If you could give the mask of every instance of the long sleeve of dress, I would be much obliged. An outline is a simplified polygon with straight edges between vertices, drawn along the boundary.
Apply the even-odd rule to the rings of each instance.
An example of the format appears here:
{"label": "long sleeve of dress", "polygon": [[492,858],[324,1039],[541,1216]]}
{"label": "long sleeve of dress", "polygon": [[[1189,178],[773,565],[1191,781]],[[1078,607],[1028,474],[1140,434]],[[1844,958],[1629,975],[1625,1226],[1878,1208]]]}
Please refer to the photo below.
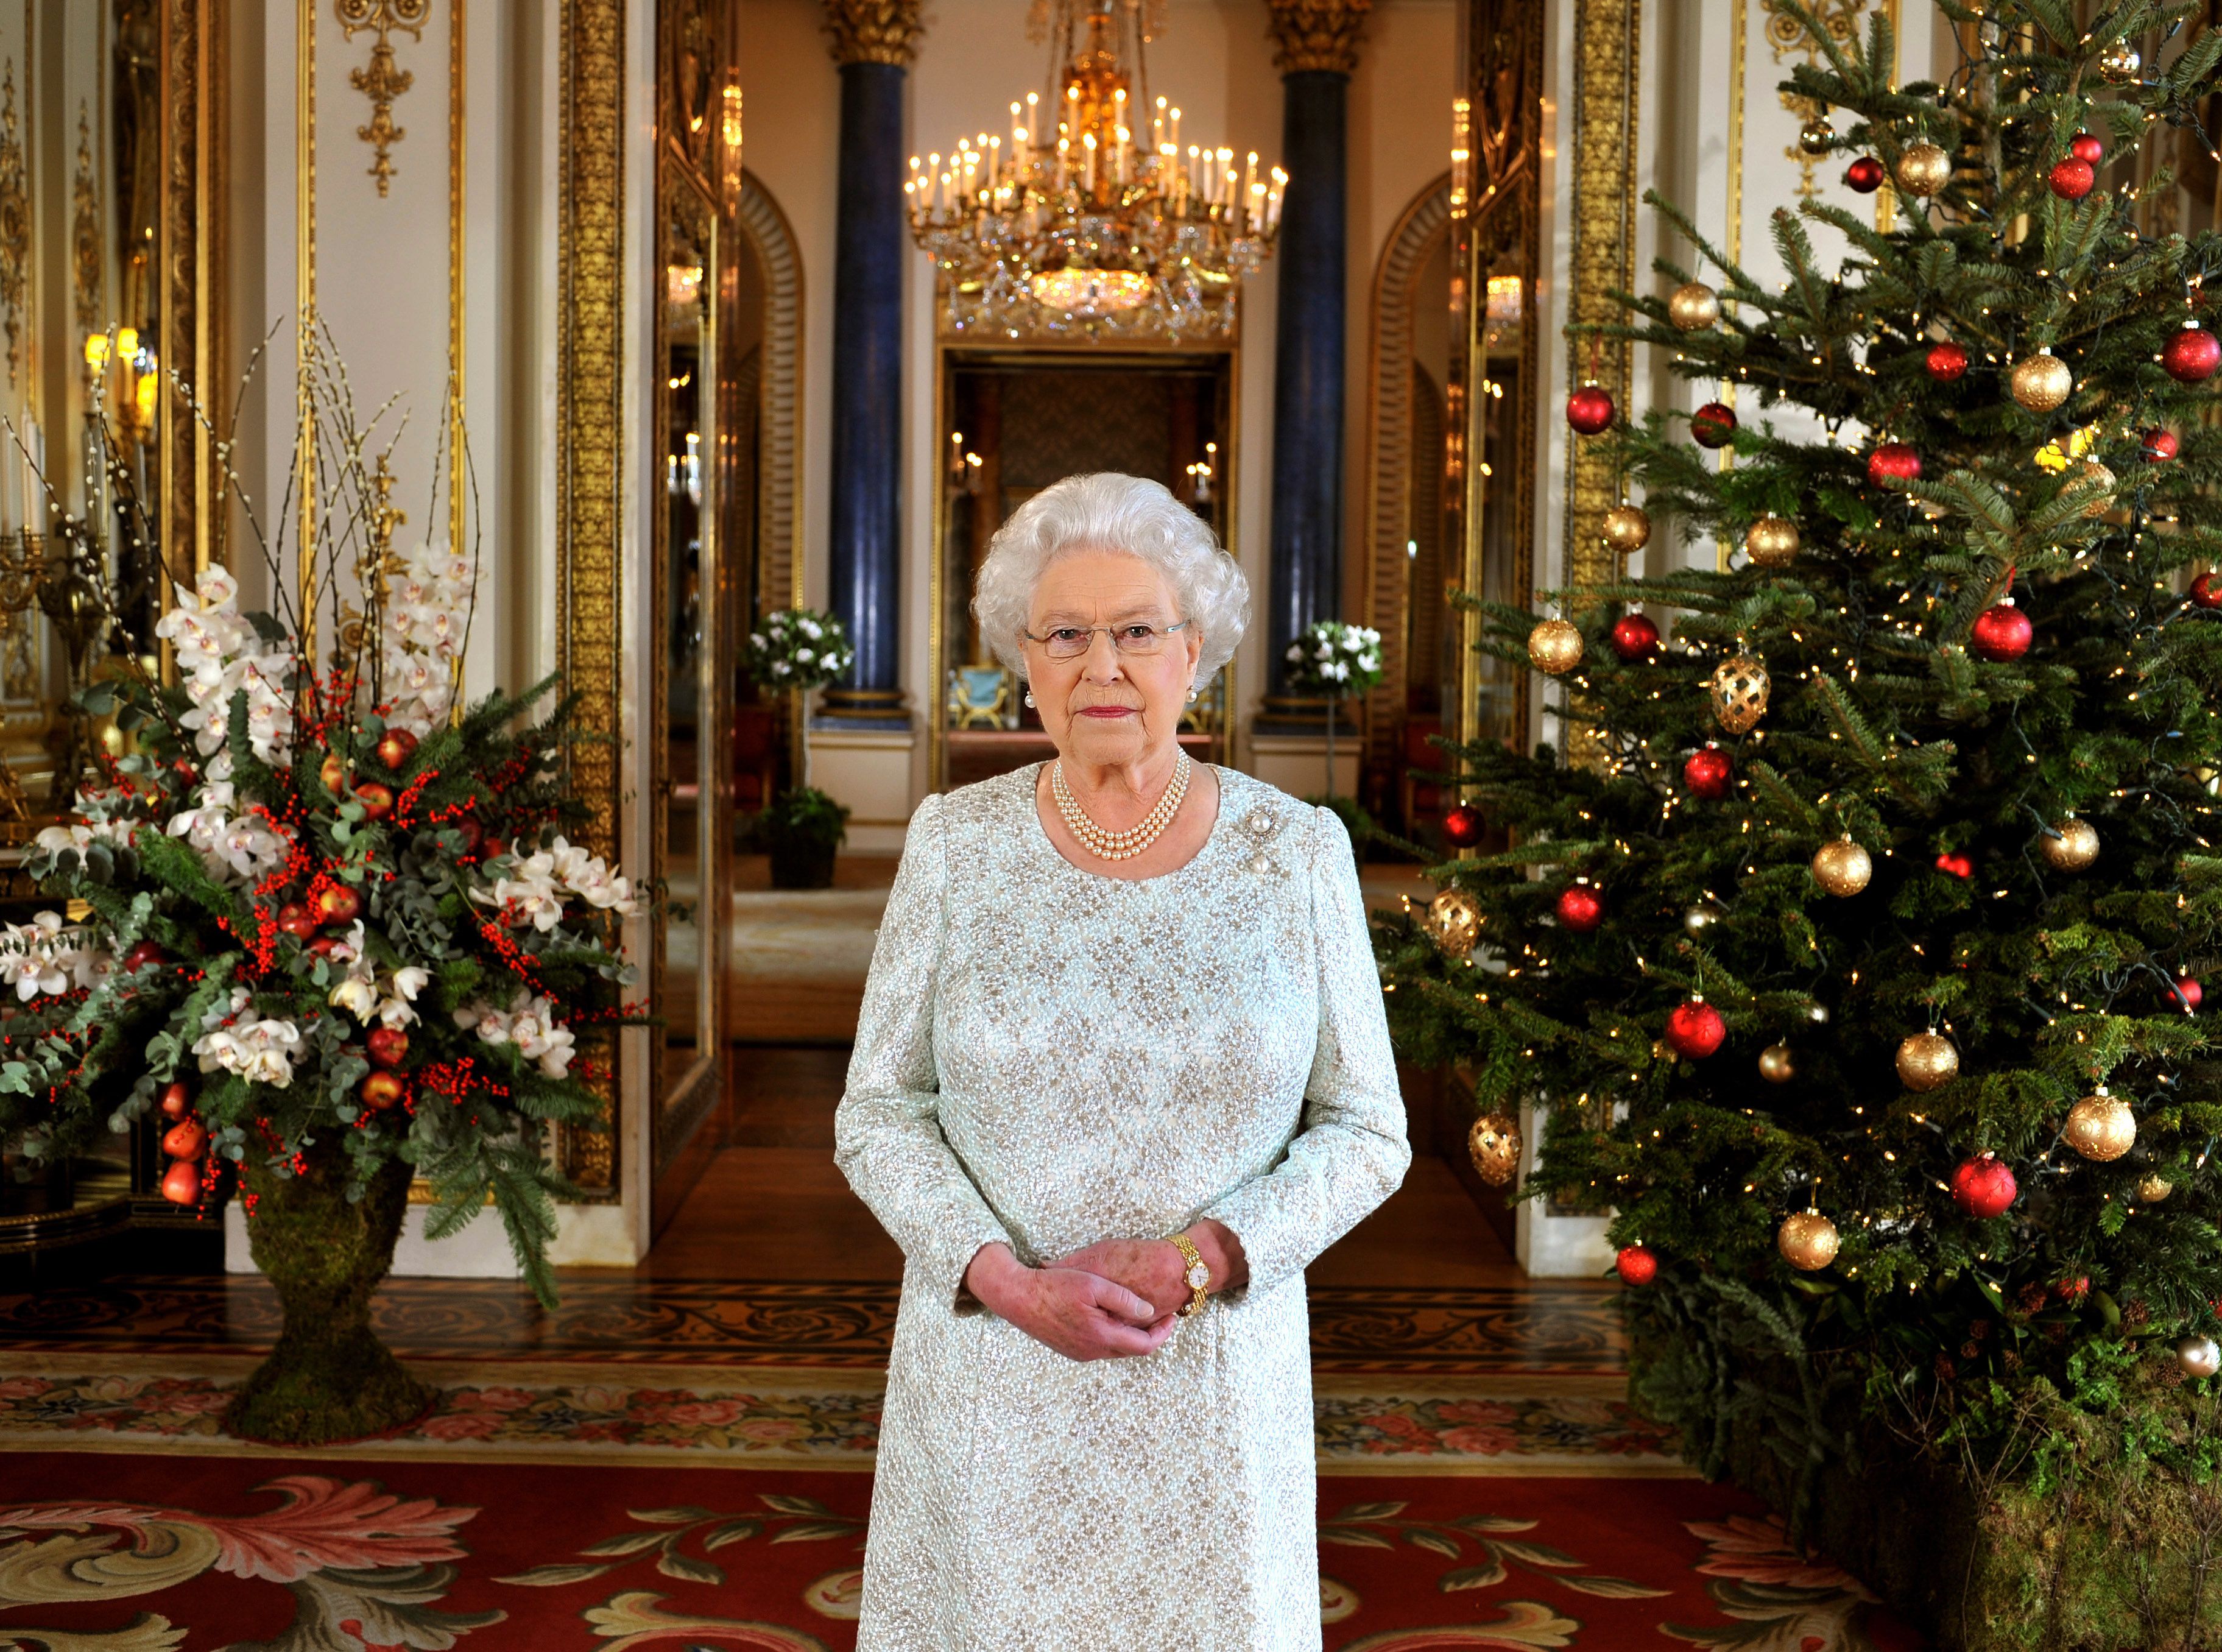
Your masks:
{"label": "long sleeve of dress", "polygon": [[1412,1159],[1381,990],[1348,832],[1334,813],[1315,810],[1306,845],[1319,959],[1319,1027],[1300,1128],[1276,1167],[1233,1190],[1202,1214],[1223,1222],[1240,1240],[1249,1269],[1248,1293],[1265,1293],[1300,1271],[1399,1187]]}
{"label": "long sleeve of dress", "polygon": [[961,1290],[964,1273],[981,1247],[1010,1238],[945,1137],[938,1117],[939,1097],[933,1039],[937,978],[944,951],[948,864],[940,795],[932,795],[916,810],[874,951],[845,1090],[836,1114],[836,1164],[922,1277],[924,1286],[960,1314],[980,1310]]}

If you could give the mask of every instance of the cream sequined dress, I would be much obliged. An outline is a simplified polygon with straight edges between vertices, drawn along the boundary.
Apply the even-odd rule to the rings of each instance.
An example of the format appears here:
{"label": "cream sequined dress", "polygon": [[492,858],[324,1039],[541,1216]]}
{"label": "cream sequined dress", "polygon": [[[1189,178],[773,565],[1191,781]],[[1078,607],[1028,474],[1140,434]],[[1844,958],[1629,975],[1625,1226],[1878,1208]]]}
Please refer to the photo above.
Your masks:
{"label": "cream sequined dress", "polygon": [[[1411,1155],[1349,839],[1335,816],[1223,768],[1219,818],[1203,850],[1183,869],[1142,882],[1102,877],[1065,861],[1040,826],[1032,768],[927,800],[917,811],[876,949],[837,1132],[838,1165],[907,1255],[868,1535],[858,1652],[1296,1652],[1321,1646],[1312,1406],[1303,1267],[1399,1185]],[[1001,1240],[1033,1264],[1108,1238],[1164,1237],[1208,1215],[1233,1230],[1250,1264],[1248,1288],[1216,1297],[1152,1356],[1075,1363],[978,1307],[959,1287],[978,1248]]]}

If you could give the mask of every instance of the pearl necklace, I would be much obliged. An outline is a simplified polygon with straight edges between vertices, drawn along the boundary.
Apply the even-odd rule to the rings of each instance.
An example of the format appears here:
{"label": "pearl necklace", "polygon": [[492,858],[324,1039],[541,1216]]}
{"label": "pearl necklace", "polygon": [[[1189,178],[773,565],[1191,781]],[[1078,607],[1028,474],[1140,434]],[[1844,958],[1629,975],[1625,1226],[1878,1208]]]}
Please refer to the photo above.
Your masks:
{"label": "pearl necklace", "polygon": [[1102,828],[1088,815],[1069,788],[1059,760],[1051,771],[1052,795],[1064,822],[1078,842],[1097,858],[1119,862],[1139,856],[1151,847],[1175,818],[1183,800],[1194,763],[1184,750],[1179,755],[1166,788],[1147,815],[1136,826],[1116,833]]}

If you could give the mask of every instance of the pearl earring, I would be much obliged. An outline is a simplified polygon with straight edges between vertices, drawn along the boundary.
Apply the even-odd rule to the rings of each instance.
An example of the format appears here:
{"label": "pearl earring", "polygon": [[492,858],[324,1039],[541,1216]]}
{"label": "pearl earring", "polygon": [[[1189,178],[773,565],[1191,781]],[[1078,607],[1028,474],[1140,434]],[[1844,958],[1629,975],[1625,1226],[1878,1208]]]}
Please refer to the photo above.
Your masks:
{"label": "pearl earring", "polygon": [[1187,700],[1190,703],[1196,702],[1199,698],[1199,690],[1193,686],[1189,688],[1187,694]]}
{"label": "pearl earring", "polygon": [[1028,707],[1035,707],[1037,703],[1034,694],[1030,689],[1024,694],[1024,704]]}

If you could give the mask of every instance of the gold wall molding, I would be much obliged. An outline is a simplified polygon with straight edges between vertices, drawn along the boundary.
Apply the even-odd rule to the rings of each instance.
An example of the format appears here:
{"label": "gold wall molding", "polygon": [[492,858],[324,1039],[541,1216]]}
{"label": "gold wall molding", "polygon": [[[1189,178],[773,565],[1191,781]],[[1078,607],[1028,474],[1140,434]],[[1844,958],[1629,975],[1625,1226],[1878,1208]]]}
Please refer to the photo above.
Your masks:
{"label": "gold wall molding", "polygon": [[16,383],[21,364],[21,337],[27,293],[30,242],[30,214],[26,182],[26,166],[17,110],[14,60],[10,59],[0,80],[0,323],[4,325],[9,382]]}
{"label": "gold wall molding", "polygon": [[757,596],[766,605],[804,604],[804,566],[794,541],[801,483],[802,382],[800,370],[804,320],[804,273],[798,244],[784,213],[754,174],[743,173],[738,220],[764,274],[766,292],[760,399],[763,456],[757,499],[759,556]]}
{"label": "gold wall molding", "polygon": [[[158,443],[162,544],[175,567],[199,571],[224,557],[226,495],[220,477],[219,432],[193,413],[191,398],[212,395],[233,371],[227,357],[225,204],[228,183],[229,0],[158,0],[164,61],[159,78],[160,185],[156,242],[157,308],[167,367]],[[4,227],[4,190],[0,190],[0,227]]]}
{"label": "gold wall molding", "polygon": [[[1567,371],[1570,386],[1594,379],[1612,395],[1623,417],[1630,416],[1632,349],[1626,341],[1599,339],[1595,330],[1618,325],[1624,318],[1611,293],[1633,286],[1641,0],[1585,0],[1575,13],[1573,97],[1572,103],[1572,247],[1569,269]],[[1599,442],[1569,437],[1564,516],[1565,583],[1593,586],[1619,577],[1623,560],[1602,539],[1602,517],[1618,500],[1620,479]]]}
{"label": "gold wall molding", "polygon": [[920,0],[825,0],[825,29],[834,60],[840,65],[864,62],[886,64],[907,68],[913,61],[916,41],[923,31]]}
{"label": "gold wall molding", "polygon": [[[1820,51],[1801,21],[1785,8],[1782,0],[1761,0],[1767,16],[1765,35],[1775,64],[1780,65],[1787,55],[1795,52],[1808,66],[1817,61]],[[1811,9],[1832,41],[1840,45],[1855,40],[1867,0],[1816,0]],[[1814,174],[1820,158],[1806,154],[1794,139],[1782,152],[1800,166],[1800,181],[1795,192],[1802,198],[1811,198],[1816,191]],[[1801,122],[1826,112],[1817,102],[1784,91],[1778,94],[1781,106]]]}
{"label": "gold wall molding", "polygon": [[357,128],[357,138],[373,148],[374,159],[367,172],[373,178],[380,198],[387,197],[393,172],[390,148],[405,137],[407,129],[393,122],[393,104],[415,84],[413,72],[399,67],[392,36],[404,31],[420,43],[430,9],[430,0],[335,0],[336,17],[349,43],[358,32],[374,31],[369,63],[350,71],[350,84],[370,100],[373,113],[368,122]]}
{"label": "gold wall molding", "polygon": [[1277,46],[1273,64],[1283,74],[1319,70],[1351,74],[1357,66],[1364,23],[1373,0],[1266,0],[1270,16],[1269,32]]}
{"label": "gold wall molding", "polygon": [[[571,780],[590,813],[583,833],[593,851],[615,862],[621,857],[622,653],[621,528],[625,374],[622,323],[624,300],[625,0],[561,0],[562,48],[557,120],[560,134],[557,292],[558,341],[556,424],[558,662],[567,691],[576,697],[575,724],[593,739],[570,752]],[[601,1130],[562,1128],[557,1159],[562,1171],[591,1197],[614,1198],[618,1169],[617,1040],[606,1032],[593,1038],[587,1052],[606,1109]]]}
{"label": "gold wall molding", "polygon": [[78,338],[85,338],[103,327],[104,243],[98,182],[92,147],[88,104],[81,98],[72,186],[72,277]]}

